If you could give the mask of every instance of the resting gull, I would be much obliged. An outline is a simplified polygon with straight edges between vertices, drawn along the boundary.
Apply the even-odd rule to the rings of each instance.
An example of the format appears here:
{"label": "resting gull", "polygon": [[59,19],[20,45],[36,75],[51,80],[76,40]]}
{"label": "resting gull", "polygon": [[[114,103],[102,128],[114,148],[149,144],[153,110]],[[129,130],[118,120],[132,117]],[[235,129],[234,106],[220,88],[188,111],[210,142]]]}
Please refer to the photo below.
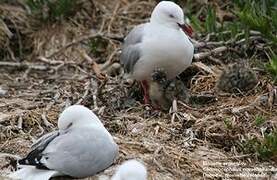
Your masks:
{"label": "resting gull", "polygon": [[167,74],[167,79],[173,79],[188,67],[189,67],[192,61],[194,49],[193,45],[187,35],[191,36],[192,30],[190,26],[184,21],[184,14],[181,8],[173,2],[169,1],[161,1],[154,9],[151,15],[150,22],[134,27],[124,40],[120,60],[124,67],[125,72],[130,75],[130,77],[141,82],[144,93],[144,102],[149,104],[148,86],[148,82],[151,78],[151,75],[155,69],[160,68],[164,69]]}
{"label": "resting gull", "polygon": [[41,180],[50,178],[56,176],[65,175],[79,178],[91,176],[107,168],[112,164],[118,153],[118,147],[109,133],[98,118],[92,111],[85,107],[80,105],[72,105],[64,110],[61,114],[58,120],[58,130],[42,136],[32,147],[32,151],[24,158],[18,161],[22,168],[8,176],[15,179]]}
{"label": "resting gull", "polygon": [[119,167],[114,175],[111,180],[147,180],[147,171],[144,165],[136,160],[129,160],[120,165]]}

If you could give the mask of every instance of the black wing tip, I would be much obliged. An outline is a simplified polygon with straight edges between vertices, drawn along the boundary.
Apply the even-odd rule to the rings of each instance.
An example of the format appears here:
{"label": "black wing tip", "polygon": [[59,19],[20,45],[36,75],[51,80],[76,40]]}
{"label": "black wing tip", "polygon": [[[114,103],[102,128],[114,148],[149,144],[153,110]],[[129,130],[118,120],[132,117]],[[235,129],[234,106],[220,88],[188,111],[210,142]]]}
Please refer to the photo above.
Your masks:
{"label": "black wing tip", "polygon": [[24,158],[19,160],[18,159],[18,164],[21,165],[29,165],[34,166],[39,169],[43,169],[48,170],[50,169],[47,167],[39,161],[32,160],[28,160],[28,158]]}
{"label": "black wing tip", "polygon": [[27,158],[23,158],[23,159],[18,160],[18,164],[23,165],[30,165],[30,164]]}

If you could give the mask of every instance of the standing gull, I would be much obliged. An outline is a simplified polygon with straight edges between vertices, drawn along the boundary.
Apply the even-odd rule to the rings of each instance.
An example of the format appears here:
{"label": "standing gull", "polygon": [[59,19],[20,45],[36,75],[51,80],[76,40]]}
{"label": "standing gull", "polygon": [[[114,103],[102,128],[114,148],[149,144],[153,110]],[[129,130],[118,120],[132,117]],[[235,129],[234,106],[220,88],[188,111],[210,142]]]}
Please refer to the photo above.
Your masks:
{"label": "standing gull", "polygon": [[187,35],[192,35],[192,28],[184,22],[184,14],[181,8],[173,2],[167,1],[161,1],[154,9],[151,15],[150,22],[136,26],[131,31],[124,40],[120,59],[125,71],[134,79],[140,81],[144,92],[144,102],[149,104],[148,86],[148,82],[151,78],[151,75],[155,69],[160,68],[164,69],[167,74],[167,79],[173,79],[191,65],[193,56],[194,48]]}
{"label": "standing gull", "polygon": [[55,176],[61,175],[65,175],[78,178],[91,176],[107,168],[112,164],[118,153],[118,147],[109,133],[98,118],[92,111],[85,107],[80,105],[74,105],[65,109],[61,114],[58,120],[58,126],[59,130],[52,132],[41,137],[32,147],[32,151],[24,158],[18,161],[22,168],[8,176],[16,179],[31,179],[33,180],[48,179]]}
{"label": "standing gull", "polygon": [[147,171],[145,166],[141,163],[136,160],[129,160],[120,165],[115,174],[112,178],[111,180],[147,180]]}

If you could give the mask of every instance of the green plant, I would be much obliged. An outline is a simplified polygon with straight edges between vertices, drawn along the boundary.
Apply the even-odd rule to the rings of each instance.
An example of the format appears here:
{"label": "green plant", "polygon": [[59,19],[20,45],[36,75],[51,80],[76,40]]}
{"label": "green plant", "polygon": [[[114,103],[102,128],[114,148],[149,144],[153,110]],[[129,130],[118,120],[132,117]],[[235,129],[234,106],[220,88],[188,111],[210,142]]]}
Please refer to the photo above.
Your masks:
{"label": "green plant", "polygon": [[260,159],[261,159],[265,160],[273,158],[272,159],[277,157],[277,132],[275,129],[274,131],[268,134],[265,134],[264,138],[260,140],[256,138],[253,138],[246,141],[243,145],[244,152],[249,153],[256,153]]}
{"label": "green plant", "polygon": [[106,48],[108,44],[107,45],[107,41],[106,41],[101,38],[95,38],[91,39],[88,43],[88,44],[92,53],[97,56],[100,56],[103,51],[105,51]]}
{"label": "green plant", "polygon": [[197,32],[203,32],[206,30],[202,27],[201,22],[196,16],[191,16],[190,18],[193,29]]}
{"label": "green plant", "polygon": [[265,136],[264,141],[260,143],[257,147],[257,151],[259,155],[262,159],[269,159],[269,158],[277,156],[277,131],[274,132],[270,134],[266,135]]}
{"label": "green plant", "polygon": [[210,6],[209,6],[207,11],[207,15],[205,21],[205,27],[207,32],[216,32],[216,13],[214,8]]}
{"label": "green plant", "polygon": [[246,34],[246,38],[247,38],[249,34],[249,30],[255,30],[261,32],[262,35],[272,41],[276,44],[277,42],[276,32],[277,30],[277,19],[276,21],[277,13],[275,8],[274,10],[274,5],[276,9],[276,7],[277,3],[273,0],[243,0],[245,1],[240,0],[236,0],[235,3],[237,7],[235,14],[238,16],[242,26],[244,29]]}
{"label": "green plant", "polygon": [[255,125],[258,126],[262,125],[266,120],[262,115],[257,115],[255,118]]}
{"label": "green plant", "polygon": [[223,121],[226,128],[228,129],[232,129],[232,124],[230,119],[229,118],[225,118]]}
{"label": "green plant", "polygon": [[277,80],[277,55],[273,53],[272,52],[272,56],[270,58],[269,63],[266,64],[266,70],[272,75],[273,79],[273,80],[276,84]]}
{"label": "green plant", "polygon": [[74,13],[74,9],[76,6],[76,2],[78,1],[70,0],[26,0],[26,2],[30,9],[32,14],[40,19],[44,20],[45,21],[54,21],[62,18],[66,18],[72,14]]}

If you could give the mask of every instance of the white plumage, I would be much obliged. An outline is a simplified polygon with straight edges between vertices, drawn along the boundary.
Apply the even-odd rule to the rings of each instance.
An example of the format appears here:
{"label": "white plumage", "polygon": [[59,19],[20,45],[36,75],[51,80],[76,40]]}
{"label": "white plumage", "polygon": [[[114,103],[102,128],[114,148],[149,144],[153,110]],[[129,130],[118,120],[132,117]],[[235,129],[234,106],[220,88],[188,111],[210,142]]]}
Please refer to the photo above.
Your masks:
{"label": "white plumage", "polygon": [[22,168],[8,176],[16,179],[25,179],[32,180],[49,179],[52,177],[60,175],[66,175],[79,178],[91,176],[107,168],[112,164],[118,153],[118,147],[109,133],[98,118],[92,111],[85,107],[80,105],[74,105],[65,109],[61,114],[58,121],[58,126],[59,130],[52,132],[41,137],[32,147],[32,151],[26,157],[18,161]]}

